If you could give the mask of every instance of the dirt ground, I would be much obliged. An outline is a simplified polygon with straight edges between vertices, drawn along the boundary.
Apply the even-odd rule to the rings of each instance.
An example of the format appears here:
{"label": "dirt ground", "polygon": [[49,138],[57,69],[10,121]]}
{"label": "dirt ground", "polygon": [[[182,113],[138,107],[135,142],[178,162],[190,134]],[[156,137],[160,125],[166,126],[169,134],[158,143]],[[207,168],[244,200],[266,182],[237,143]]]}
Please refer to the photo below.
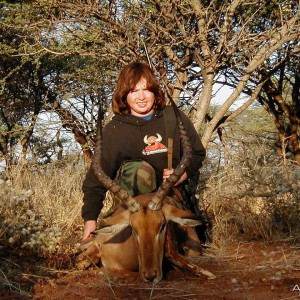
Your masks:
{"label": "dirt ground", "polygon": [[194,258],[193,262],[216,275],[216,279],[208,279],[180,270],[170,270],[165,276],[162,281],[155,285],[141,281],[138,273],[124,272],[95,267],[85,271],[67,270],[59,272],[55,270],[55,276],[37,275],[24,269],[22,277],[32,282],[31,293],[20,295],[4,289],[0,290],[0,299],[27,299],[56,300],[127,299],[221,299],[253,299],[257,300],[280,299],[300,299],[300,245],[292,245],[286,242],[265,244],[260,242],[235,242],[221,249],[211,249],[203,256]]}

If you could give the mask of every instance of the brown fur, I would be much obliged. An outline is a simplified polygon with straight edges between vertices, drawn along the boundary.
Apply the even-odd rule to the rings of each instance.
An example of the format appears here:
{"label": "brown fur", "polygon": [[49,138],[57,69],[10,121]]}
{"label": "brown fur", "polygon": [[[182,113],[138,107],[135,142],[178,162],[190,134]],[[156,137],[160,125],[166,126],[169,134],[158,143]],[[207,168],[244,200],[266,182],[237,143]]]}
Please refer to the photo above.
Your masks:
{"label": "brown fur", "polygon": [[102,228],[97,231],[94,237],[82,245],[82,252],[79,256],[77,262],[77,268],[84,269],[92,264],[101,262],[103,266],[120,270],[139,271],[142,278],[146,281],[152,281],[157,282],[161,280],[163,274],[162,265],[165,251],[167,223],[172,221],[172,225],[168,230],[172,229],[172,237],[183,250],[187,247],[201,252],[201,244],[194,238],[197,236],[191,237],[189,231],[185,229],[188,226],[195,226],[201,223],[194,214],[189,211],[179,209],[174,206],[164,203],[161,210],[155,211],[149,209],[147,205],[152,195],[148,194],[134,198],[141,204],[141,208],[136,212],[132,212],[121,208],[117,210],[113,216],[105,221],[101,224]]}

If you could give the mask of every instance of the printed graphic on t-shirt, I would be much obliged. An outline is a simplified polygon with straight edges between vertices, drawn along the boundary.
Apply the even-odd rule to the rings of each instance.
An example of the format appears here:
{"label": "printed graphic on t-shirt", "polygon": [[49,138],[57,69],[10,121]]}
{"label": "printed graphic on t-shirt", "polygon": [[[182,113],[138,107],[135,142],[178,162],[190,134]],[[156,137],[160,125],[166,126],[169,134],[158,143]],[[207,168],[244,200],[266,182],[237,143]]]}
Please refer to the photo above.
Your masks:
{"label": "printed graphic on t-shirt", "polygon": [[143,155],[149,155],[163,152],[167,152],[167,150],[166,146],[161,143],[162,139],[161,135],[158,133],[157,132],[156,136],[149,136],[148,138],[147,134],[144,138],[144,143],[148,145],[142,150]]}

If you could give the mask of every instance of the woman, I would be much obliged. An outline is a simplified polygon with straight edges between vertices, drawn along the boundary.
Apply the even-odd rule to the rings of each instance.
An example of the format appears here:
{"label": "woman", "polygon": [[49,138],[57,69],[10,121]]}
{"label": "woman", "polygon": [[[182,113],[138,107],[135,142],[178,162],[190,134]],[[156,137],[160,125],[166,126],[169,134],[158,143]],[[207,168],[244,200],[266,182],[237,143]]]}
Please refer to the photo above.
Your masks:
{"label": "woman", "polygon": [[[112,178],[119,177],[119,184],[134,196],[143,193],[151,192],[173,173],[174,169],[167,169],[167,141],[164,118],[167,109],[164,94],[151,68],[146,63],[134,62],[126,66],[120,73],[112,102],[113,111],[115,115],[103,130],[103,158],[102,162],[105,172]],[[89,237],[92,232],[96,230],[96,221],[103,206],[106,190],[97,179],[92,168],[89,169],[83,184],[83,193],[84,191],[82,214],[84,221],[84,229],[83,240]],[[192,163],[175,185],[179,185],[198,171],[205,157],[205,150],[195,129],[189,119],[181,112],[183,123],[191,141],[193,152]],[[173,162],[175,166],[179,163],[182,151],[178,133],[176,133],[174,141]],[[136,180],[137,176],[142,180]]]}

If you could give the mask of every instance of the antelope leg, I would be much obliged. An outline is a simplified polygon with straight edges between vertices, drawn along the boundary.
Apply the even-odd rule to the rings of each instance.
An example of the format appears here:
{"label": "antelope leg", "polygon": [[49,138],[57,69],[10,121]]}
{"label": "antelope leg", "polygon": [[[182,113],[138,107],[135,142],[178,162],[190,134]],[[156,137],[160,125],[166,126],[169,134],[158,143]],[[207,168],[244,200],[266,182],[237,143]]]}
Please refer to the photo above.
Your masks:
{"label": "antelope leg", "polygon": [[165,253],[165,255],[170,262],[179,268],[188,270],[197,275],[200,276],[204,275],[205,276],[209,279],[215,279],[216,277],[214,274],[198,266],[187,261],[182,255],[175,251],[172,240],[172,237],[170,227],[168,226],[166,234]]}
{"label": "antelope leg", "polygon": [[101,260],[101,249],[99,245],[98,245],[96,241],[92,241],[94,242],[90,242],[88,247],[81,252],[76,259],[75,266],[76,269],[80,270],[84,270],[86,269],[93,264],[98,264]]}

